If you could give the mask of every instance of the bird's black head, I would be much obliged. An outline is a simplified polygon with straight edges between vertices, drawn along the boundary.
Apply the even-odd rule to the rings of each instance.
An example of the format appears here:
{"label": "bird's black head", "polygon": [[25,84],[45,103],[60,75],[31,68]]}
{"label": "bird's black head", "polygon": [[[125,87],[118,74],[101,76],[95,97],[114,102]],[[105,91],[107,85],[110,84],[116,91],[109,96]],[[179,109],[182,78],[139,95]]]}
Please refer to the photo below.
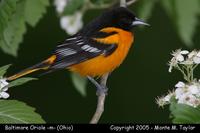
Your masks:
{"label": "bird's black head", "polygon": [[134,27],[140,25],[145,25],[147,26],[148,24],[139,19],[135,17],[134,13],[129,10],[129,9],[123,7],[119,7],[117,8],[111,9],[110,11],[106,12],[101,16],[104,16],[106,20],[107,18],[108,20],[107,24],[108,23],[112,24],[112,26],[126,30],[130,30]]}
{"label": "bird's black head", "polygon": [[104,28],[110,27],[114,27],[119,28],[124,30],[129,31],[134,27],[140,25],[148,25],[146,26],[150,25],[146,23],[139,19],[135,17],[134,13],[129,10],[129,9],[122,7],[117,7],[119,8],[114,8],[109,10],[105,12],[101,15],[88,24],[82,31],[83,32],[86,34],[88,33],[89,34],[93,32],[98,31]]}

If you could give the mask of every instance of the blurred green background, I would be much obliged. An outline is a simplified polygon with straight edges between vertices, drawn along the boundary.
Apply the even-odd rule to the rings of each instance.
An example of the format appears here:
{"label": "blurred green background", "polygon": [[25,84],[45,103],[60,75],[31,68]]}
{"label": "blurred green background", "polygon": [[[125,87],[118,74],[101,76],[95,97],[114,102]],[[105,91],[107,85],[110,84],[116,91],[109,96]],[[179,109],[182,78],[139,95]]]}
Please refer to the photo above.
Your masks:
{"label": "blurred green background", "polygon": [[[171,57],[170,55],[171,51],[179,48],[188,49],[182,42],[176,32],[170,19],[159,3],[157,3],[152,11],[152,15],[148,22],[152,26],[149,28],[134,28],[135,37],[135,41],[128,56],[120,68],[114,71],[108,81],[109,92],[105,104],[105,111],[99,123],[170,123],[168,108],[162,109],[157,106],[155,102],[155,98],[165,93],[170,89],[172,89],[179,80],[183,80],[181,74],[175,71],[172,73],[168,73],[168,68],[167,63]],[[83,97],[75,90],[71,80],[70,71],[64,70],[40,77],[39,80],[30,82],[21,86],[10,89],[11,99],[17,99],[25,102],[29,105],[35,107],[37,112],[42,115],[42,116],[47,123],[88,123],[92,116],[96,108],[96,102],[95,87],[89,82],[87,86],[87,96]],[[49,56],[58,43],[63,41],[67,36],[65,32],[60,27],[58,17],[52,4],[48,9],[47,13],[41,20],[35,28],[28,27],[28,31],[24,37],[24,41],[20,46],[17,57],[10,56],[0,51],[1,62],[0,66],[8,64],[14,64],[7,73],[10,75],[41,61]],[[194,44],[193,48],[200,49],[200,25],[199,23],[193,39]],[[84,17],[85,24],[97,15],[101,13],[101,11],[97,11],[89,10]],[[129,8],[137,13],[138,4],[137,3]],[[32,75],[37,77],[37,73]]]}

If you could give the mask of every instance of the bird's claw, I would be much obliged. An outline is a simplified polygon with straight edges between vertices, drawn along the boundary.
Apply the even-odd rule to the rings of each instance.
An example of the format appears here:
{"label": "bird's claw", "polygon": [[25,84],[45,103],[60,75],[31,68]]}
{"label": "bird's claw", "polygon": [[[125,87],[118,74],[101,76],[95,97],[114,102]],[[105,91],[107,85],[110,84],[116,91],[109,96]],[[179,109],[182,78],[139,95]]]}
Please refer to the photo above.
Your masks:
{"label": "bird's claw", "polygon": [[105,85],[105,87],[101,86],[102,87],[98,87],[96,93],[97,96],[103,95],[107,95],[108,93],[108,89]]}
{"label": "bird's claw", "polygon": [[107,87],[107,86],[100,84],[93,78],[89,76],[86,77],[96,86],[97,90],[96,92],[97,96],[103,95],[107,95],[108,88]]}

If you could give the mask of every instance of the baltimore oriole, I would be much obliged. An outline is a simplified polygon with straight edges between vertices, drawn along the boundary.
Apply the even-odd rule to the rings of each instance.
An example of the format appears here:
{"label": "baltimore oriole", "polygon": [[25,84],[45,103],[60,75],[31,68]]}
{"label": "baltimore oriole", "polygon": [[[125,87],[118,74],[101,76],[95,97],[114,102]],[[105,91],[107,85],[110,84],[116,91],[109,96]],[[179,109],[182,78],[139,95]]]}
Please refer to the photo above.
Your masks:
{"label": "baltimore oriole", "polygon": [[134,13],[124,7],[119,7],[108,10],[101,15],[92,21],[76,34],[66,39],[63,43],[58,45],[53,53],[53,55],[49,58],[41,62],[14,75],[7,78],[8,81],[14,80],[20,77],[31,73],[40,70],[45,70],[48,72],[50,72],[61,69],[68,69],[71,71],[79,73],[80,75],[87,76],[94,84],[95,80],[93,78],[98,76],[98,77],[111,72],[121,64],[125,58],[134,40],[134,35],[131,31],[135,26],[140,25],[149,25],[141,20],[135,17]]}

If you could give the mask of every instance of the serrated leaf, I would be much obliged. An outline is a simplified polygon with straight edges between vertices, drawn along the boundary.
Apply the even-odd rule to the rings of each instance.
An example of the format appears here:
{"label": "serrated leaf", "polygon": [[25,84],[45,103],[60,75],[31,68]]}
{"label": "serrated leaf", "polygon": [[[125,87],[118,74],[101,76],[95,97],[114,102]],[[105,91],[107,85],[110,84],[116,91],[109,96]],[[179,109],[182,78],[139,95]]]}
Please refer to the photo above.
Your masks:
{"label": "serrated leaf", "polygon": [[0,41],[0,43],[4,43],[2,44],[0,44],[0,45],[4,52],[12,55],[15,56],[17,55],[18,47],[19,47],[19,43],[21,43],[23,39],[23,35],[26,31],[26,29],[24,17],[24,6],[25,2],[23,1],[19,1],[17,4],[16,10],[14,14],[12,14],[12,18],[11,16],[9,23],[8,21],[8,25],[5,29],[3,34],[4,40],[5,41]]}
{"label": "serrated leaf", "polygon": [[34,124],[45,123],[45,122],[39,114],[35,112],[35,108],[31,107],[24,103],[16,100],[0,100],[0,123],[3,124],[7,123],[12,124]]}
{"label": "serrated leaf", "polygon": [[174,0],[162,0],[161,3],[163,6],[163,7],[165,10],[168,16],[170,16],[171,19],[174,19],[172,18],[177,19],[175,18],[176,16],[176,4]]}
{"label": "serrated leaf", "polygon": [[0,1],[0,19],[1,17],[0,22],[0,39],[1,41],[2,34],[4,29],[7,25],[8,22],[11,17],[13,12],[16,10],[16,6],[17,0],[4,0]]}
{"label": "serrated leaf", "polygon": [[[194,0],[190,1],[186,0],[178,0],[177,3],[177,16],[179,17],[177,21],[179,32],[180,36],[185,43],[186,45],[191,46],[193,45],[192,39],[194,35],[196,27],[197,27],[198,21],[198,16],[200,8],[199,4],[198,3],[199,0]],[[188,6],[189,5],[191,6]]]}
{"label": "serrated leaf", "polygon": [[68,15],[72,14],[78,10],[84,3],[84,0],[70,0],[68,4],[67,5],[64,10],[63,15]]}
{"label": "serrated leaf", "polygon": [[26,83],[33,80],[38,80],[36,78],[32,78],[28,77],[26,78],[20,78],[13,81],[9,83],[8,87],[10,88],[11,87],[18,86]]}
{"label": "serrated leaf", "polygon": [[194,0],[190,1],[186,0],[171,0],[165,1],[167,0],[162,0],[162,3],[164,8],[171,19],[175,24],[177,32],[179,35],[182,41],[188,46],[192,46],[193,44],[192,39],[196,29],[198,22],[198,16],[200,13],[199,8],[200,10],[199,0]]}
{"label": "serrated leaf", "polygon": [[186,124],[199,124],[200,122],[200,107],[195,108],[191,106],[183,104],[177,104],[174,100],[172,103],[171,101],[170,109],[173,123]]}
{"label": "serrated leaf", "polygon": [[81,77],[81,76],[75,73],[73,73],[71,74],[72,78],[72,81],[74,85],[76,90],[83,96],[86,96],[86,91],[87,79],[85,77]]}
{"label": "serrated leaf", "polygon": [[46,8],[49,4],[49,0],[26,0],[25,9],[25,20],[26,20],[28,24],[34,27],[37,23],[42,17],[46,12]]}
{"label": "serrated leaf", "polygon": [[[8,20],[6,21],[2,21],[5,19],[0,19],[0,46],[3,51],[8,54],[15,56],[17,55],[17,50],[18,52],[19,45],[23,40],[23,35],[25,34],[26,30],[26,21],[30,24],[30,25],[35,26],[36,24],[42,16],[46,11],[46,6],[49,5],[49,1],[47,0],[7,0],[9,1],[17,1],[16,5],[16,9],[10,13],[10,16]],[[6,8],[5,7],[0,10],[0,17],[7,18],[8,14],[4,13],[9,11],[11,11]],[[4,8],[7,9],[8,10],[3,10]],[[25,18],[26,15],[26,19]]]}
{"label": "serrated leaf", "polygon": [[49,0],[40,0],[41,3],[46,6],[49,6],[50,4]]}
{"label": "serrated leaf", "polygon": [[139,3],[139,12],[138,10],[139,14],[139,17],[145,20],[146,19],[150,18],[152,14],[152,11],[154,6],[157,1],[158,0],[151,0],[145,1],[147,0],[141,0]]}
{"label": "serrated leaf", "polygon": [[4,31],[8,25],[8,23],[12,16],[12,15],[14,11],[15,13],[17,0],[2,0],[0,3],[0,47],[3,48],[1,47],[5,48],[6,47],[5,44],[6,43],[4,39]]}
{"label": "serrated leaf", "polygon": [[9,67],[12,65],[10,64],[8,65],[6,65],[2,67],[0,67],[0,77],[4,75]]}

